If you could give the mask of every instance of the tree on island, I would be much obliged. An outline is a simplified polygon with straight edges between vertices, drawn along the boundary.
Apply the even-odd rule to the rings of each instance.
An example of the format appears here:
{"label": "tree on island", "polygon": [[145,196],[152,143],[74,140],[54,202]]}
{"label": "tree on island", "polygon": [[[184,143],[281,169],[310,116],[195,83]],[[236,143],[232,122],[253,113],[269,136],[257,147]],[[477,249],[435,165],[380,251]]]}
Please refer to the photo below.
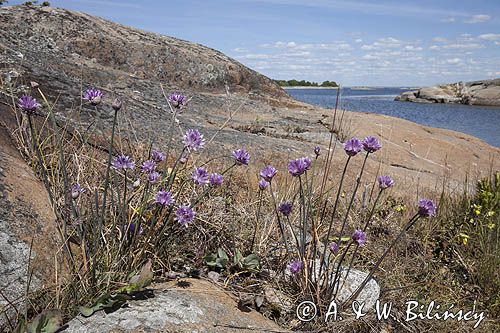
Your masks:
{"label": "tree on island", "polygon": [[294,79],[290,80],[274,80],[277,84],[283,87],[299,87],[297,86],[306,87],[338,87],[337,83],[334,81],[325,81],[320,84],[316,82],[312,82],[303,80],[299,81]]}

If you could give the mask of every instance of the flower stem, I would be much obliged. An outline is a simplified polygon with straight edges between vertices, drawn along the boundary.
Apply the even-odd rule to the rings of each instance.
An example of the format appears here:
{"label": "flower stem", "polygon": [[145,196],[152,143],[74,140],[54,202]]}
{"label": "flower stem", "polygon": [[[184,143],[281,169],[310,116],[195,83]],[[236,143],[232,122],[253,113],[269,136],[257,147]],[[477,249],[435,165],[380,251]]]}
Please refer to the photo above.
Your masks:
{"label": "flower stem", "polygon": [[117,121],[117,115],[118,111],[115,109],[114,115],[112,129],[111,137],[108,154],[108,159],[107,164],[105,181],[103,197],[102,209],[99,220],[98,230],[98,234],[100,234],[104,223],[105,213],[106,215],[107,194],[109,185],[110,177],[110,172],[111,162],[113,154],[113,147],[115,132]]}
{"label": "flower stem", "polygon": [[400,232],[376,263],[370,272],[364,280],[351,296],[342,304],[342,308],[343,307],[356,298],[372,277],[374,273],[378,268],[387,255],[394,246],[400,239],[419,219],[420,215],[417,213],[412,217],[406,225]]}

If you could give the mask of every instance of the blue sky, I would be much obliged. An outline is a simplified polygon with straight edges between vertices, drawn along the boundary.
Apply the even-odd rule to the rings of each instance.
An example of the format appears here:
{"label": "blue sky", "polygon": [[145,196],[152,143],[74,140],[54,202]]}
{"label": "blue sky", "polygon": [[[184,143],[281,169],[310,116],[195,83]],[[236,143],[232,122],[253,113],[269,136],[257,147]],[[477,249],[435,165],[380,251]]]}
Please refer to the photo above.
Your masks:
{"label": "blue sky", "polygon": [[[380,85],[384,86],[407,85],[422,85],[500,77],[500,0],[428,0],[408,1],[380,0],[187,0],[150,1],[112,0],[67,0],[63,1],[50,1],[52,5],[91,13],[120,23],[202,44],[221,51],[253,69],[275,79],[302,79],[314,81],[333,80],[345,85]],[[10,0],[9,5],[24,2]]]}

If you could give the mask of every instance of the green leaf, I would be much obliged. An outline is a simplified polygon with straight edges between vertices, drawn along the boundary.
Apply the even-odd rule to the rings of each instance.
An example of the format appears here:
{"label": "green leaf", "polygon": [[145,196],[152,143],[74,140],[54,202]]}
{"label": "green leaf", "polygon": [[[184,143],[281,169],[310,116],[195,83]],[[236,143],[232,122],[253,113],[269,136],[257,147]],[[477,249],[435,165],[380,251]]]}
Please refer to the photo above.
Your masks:
{"label": "green leaf", "polygon": [[251,254],[249,255],[243,259],[243,264],[244,268],[251,271],[255,271],[259,269],[260,267],[260,261],[259,257],[255,254]]}
{"label": "green leaf", "polygon": [[233,260],[234,264],[236,265],[240,265],[241,268],[241,263],[243,259],[243,257],[239,249],[235,249],[235,254]]}
{"label": "green leaf", "polygon": [[28,333],[55,333],[61,328],[62,324],[62,316],[59,310],[46,310],[38,315],[26,326],[25,331]]}
{"label": "green leaf", "polygon": [[216,264],[217,256],[214,254],[207,254],[204,259],[206,264],[211,267],[216,266]]}
{"label": "green leaf", "polygon": [[223,249],[219,248],[218,249],[218,257],[226,261],[226,262],[229,261],[229,258],[227,254]]}
{"label": "green leaf", "polygon": [[216,261],[216,266],[220,268],[225,268],[228,262],[228,259],[226,258],[217,258]]}

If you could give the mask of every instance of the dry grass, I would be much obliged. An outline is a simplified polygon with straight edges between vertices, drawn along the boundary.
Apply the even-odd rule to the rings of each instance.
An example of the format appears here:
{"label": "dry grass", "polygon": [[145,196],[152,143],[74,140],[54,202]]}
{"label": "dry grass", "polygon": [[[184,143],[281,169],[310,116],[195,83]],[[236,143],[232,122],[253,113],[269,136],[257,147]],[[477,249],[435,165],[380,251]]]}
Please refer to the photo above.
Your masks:
{"label": "dry grass", "polygon": [[[415,321],[407,323],[400,319],[378,321],[372,314],[357,320],[346,315],[342,322],[326,324],[318,320],[306,324],[297,321],[294,310],[299,301],[314,297],[301,282],[283,274],[287,264],[295,255],[285,254],[270,194],[266,191],[261,198],[257,185],[259,168],[272,163],[280,172],[273,181],[278,200],[296,198],[299,189],[298,184],[285,173],[287,161],[281,156],[262,151],[253,166],[232,168],[225,176],[224,186],[211,190],[196,209],[198,218],[187,229],[179,226],[167,212],[158,212],[152,204],[155,192],[147,186],[143,176],[140,186],[131,186],[141,176],[139,170],[128,174],[113,172],[103,229],[98,233],[94,232],[100,216],[101,196],[104,187],[107,152],[89,143],[99,142],[100,138],[84,133],[62,131],[63,145],[57,143],[57,138],[45,120],[38,124],[38,133],[42,133],[41,151],[44,161],[37,161],[22,119],[16,136],[24,154],[41,176],[40,167],[47,171],[63,235],[72,255],[58,265],[67,268],[69,274],[56,287],[31,294],[30,317],[46,308],[62,309],[67,320],[78,314],[78,305],[90,305],[103,293],[115,291],[126,284],[131,274],[137,270],[149,259],[153,260],[156,279],[160,280],[175,272],[180,275],[205,276],[208,270],[204,257],[222,248],[232,259],[237,248],[249,255],[255,224],[258,228],[254,252],[262,259],[260,272],[244,271],[231,264],[221,269],[221,285],[238,295],[260,295],[271,287],[281,295],[282,304],[266,302],[260,311],[290,329],[319,331],[333,329],[340,332],[405,332],[470,331],[472,325],[454,321]],[[496,213],[491,220],[475,218],[482,227],[495,218],[496,227],[486,229],[465,224],[471,213],[471,205],[480,199],[470,194],[426,193],[440,202],[437,218],[421,220],[392,250],[375,275],[382,288],[381,302],[392,302],[401,313],[405,306],[404,301],[412,299],[425,303],[434,300],[443,305],[455,304],[455,308],[470,310],[475,301],[478,311],[488,311],[488,319],[479,327],[482,332],[493,332],[500,329],[498,258],[498,202],[487,209]],[[367,231],[369,243],[357,252],[353,267],[368,272],[416,210],[415,194],[406,191],[407,195],[385,194],[378,207]],[[321,181],[327,156],[320,156],[307,176],[315,182],[310,188],[310,213],[316,219],[320,214],[325,199],[328,203],[323,220],[328,221],[333,213],[331,208],[340,174],[330,174],[321,196]],[[233,164],[229,157],[214,158],[207,152],[197,157],[195,166],[192,159],[180,166],[171,190],[177,193],[177,202],[189,202],[201,192],[189,182],[190,172],[204,160],[209,170],[220,172]],[[374,200],[372,193],[373,179],[365,178],[347,219],[347,236],[353,231],[367,215],[367,209]],[[150,146],[118,135],[114,151],[115,156],[122,153],[132,156],[138,165],[149,157]],[[88,191],[74,202],[77,215],[73,214],[65,199],[68,188],[63,178],[63,168],[72,183],[80,183]],[[349,196],[356,179],[347,179],[335,220],[334,235],[340,231],[340,218],[345,215],[349,205]],[[127,224],[142,222],[146,232],[125,239],[118,226],[125,220]],[[159,169],[166,176],[181,150],[176,146],[170,159],[160,164]],[[129,200],[124,211],[121,199],[125,180],[129,190]],[[327,225],[318,225],[316,231],[320,239],[325,236]],[[468,234],[469,244],[464,246],[462,238],[456,238],[462,233]],[[297,208],[291,217],[294,224],[300,221]],[[162,222],[166,229],[158,229],[157,221]],[[261,212],[256,214],[261,199]],[[404,188],[407,184],[396,184]]]}

